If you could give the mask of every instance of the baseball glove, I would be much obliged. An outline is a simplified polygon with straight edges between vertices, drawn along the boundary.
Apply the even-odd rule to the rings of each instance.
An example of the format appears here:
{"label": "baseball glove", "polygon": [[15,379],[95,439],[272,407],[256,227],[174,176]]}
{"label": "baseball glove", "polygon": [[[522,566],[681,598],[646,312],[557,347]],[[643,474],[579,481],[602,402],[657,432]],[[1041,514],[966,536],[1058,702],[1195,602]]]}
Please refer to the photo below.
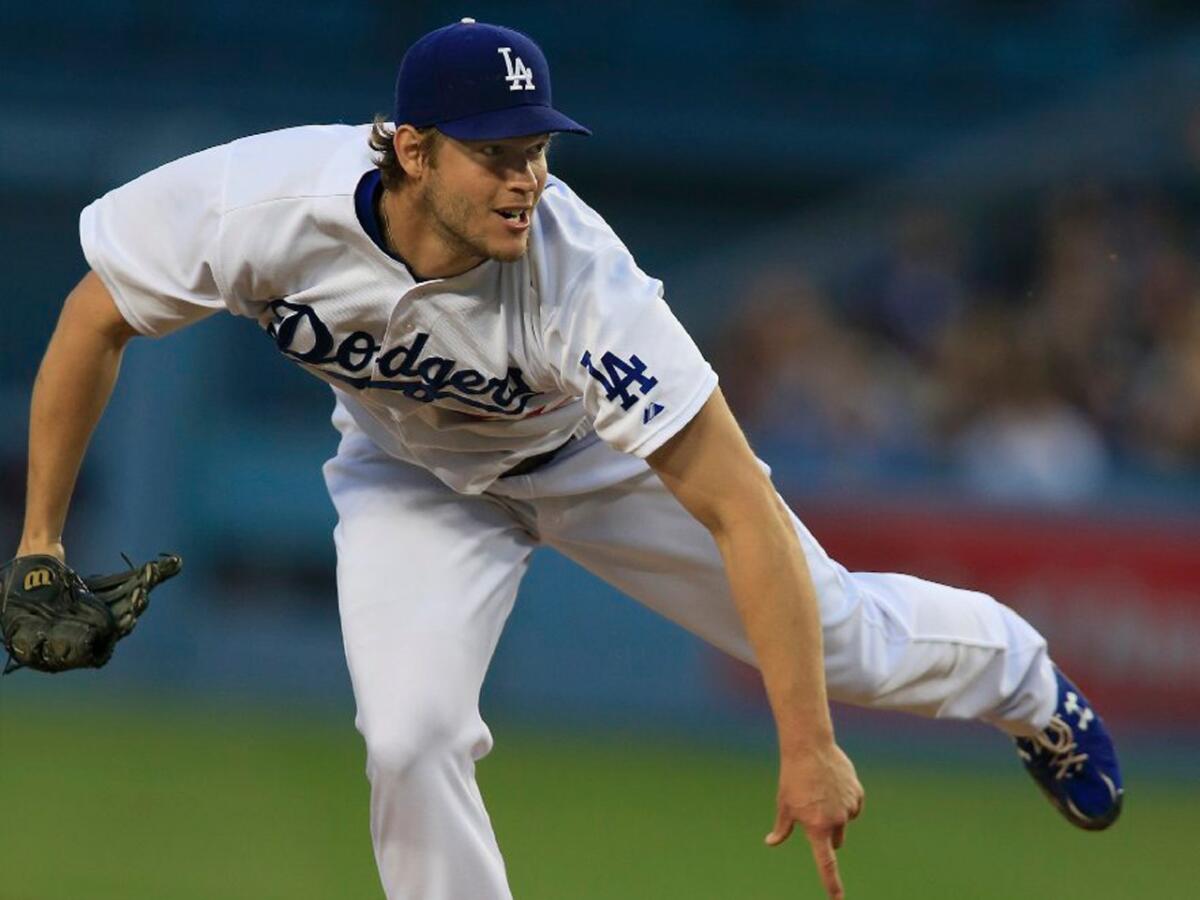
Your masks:
{"label": "baseball glove", "polygon": [[56,672],[78,668],[103,666],[111,656],[117,641],[129,634],[147,608],[151,589],[180,571],[182,561],[178,555],[163,554],[157,559],[136,567],[126,559],[129,570],[84,579],[52,555],[30,555],[15,558],[0,568],[0,630],[9,658],[4,674],[25,666],[39,671]]}

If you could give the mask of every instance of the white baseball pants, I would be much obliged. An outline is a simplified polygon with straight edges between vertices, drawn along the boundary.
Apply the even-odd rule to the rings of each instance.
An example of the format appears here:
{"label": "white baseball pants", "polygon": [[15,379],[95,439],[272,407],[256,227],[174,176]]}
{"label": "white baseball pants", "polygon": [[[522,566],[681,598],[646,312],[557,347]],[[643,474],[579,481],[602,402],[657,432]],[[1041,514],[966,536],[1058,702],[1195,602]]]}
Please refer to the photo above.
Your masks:
{"label": "white baseball pants", "polygon": [[[490,751],[493,739],[478,710],[481,684],[534,546],[552,546],[619,589],[740,660],[755,661],[732,600],[718,551],[708,532],[683,509],[648,467],[612,487],[574,494],[539,497],[537,474],[498,483],[510,496],[457,494],[425,471],[387,456],[345,420],[339,454],[325,465],[326,482],[340,518],[336,530],[339,602],[344,642],[357,705],[356,726],[365,739],[370,790],[370,827],[379,871],[388,900],[499,900],[511,897],[502,858],[474,776],[475,763]],[[1055,684],[1044,640],[1027,622],[990,597],[895,574],[851,573],[830,559],[803,525],[793,518],[820,601],[828,688],[832,699],[864,706],[903,710],[929,716],[984,720],[1014,734],[1030,733],[1048,723],[1055,701]],[[615,452],[599,444],[583,450],[571,465],[586,468],[589,454],[603,467]]]}

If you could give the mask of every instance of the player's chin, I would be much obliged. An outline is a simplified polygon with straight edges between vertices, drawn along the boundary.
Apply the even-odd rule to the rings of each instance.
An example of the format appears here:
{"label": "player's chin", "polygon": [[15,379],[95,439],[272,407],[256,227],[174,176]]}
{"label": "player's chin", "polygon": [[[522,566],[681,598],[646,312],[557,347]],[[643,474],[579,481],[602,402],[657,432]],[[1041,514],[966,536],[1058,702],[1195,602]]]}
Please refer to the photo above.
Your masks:
{"label": "player's chin", "polygon": [[514,262],[520,259],[526,254],[528,247],[528,234],[508,235],[501,239],[491,242],[488,255],[493,259],[503,262]]}

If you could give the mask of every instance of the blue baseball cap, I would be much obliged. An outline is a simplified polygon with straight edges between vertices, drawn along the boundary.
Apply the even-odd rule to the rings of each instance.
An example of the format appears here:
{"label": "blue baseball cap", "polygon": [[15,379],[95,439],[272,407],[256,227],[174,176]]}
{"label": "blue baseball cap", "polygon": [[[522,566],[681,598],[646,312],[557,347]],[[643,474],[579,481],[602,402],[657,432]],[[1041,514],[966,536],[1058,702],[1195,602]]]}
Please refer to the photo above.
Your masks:
{"label": "blue baseball cap", "polygon": [[552,108],[549,68],[541,49],[528,37],[514,30],[465,18],[458,22],[428,33],[411,46],[401,62],[396,80],[394,122],[419,127],[435,126],[444,133],[458,139],[497,139],[556,132],[590,135],[590,130]]}

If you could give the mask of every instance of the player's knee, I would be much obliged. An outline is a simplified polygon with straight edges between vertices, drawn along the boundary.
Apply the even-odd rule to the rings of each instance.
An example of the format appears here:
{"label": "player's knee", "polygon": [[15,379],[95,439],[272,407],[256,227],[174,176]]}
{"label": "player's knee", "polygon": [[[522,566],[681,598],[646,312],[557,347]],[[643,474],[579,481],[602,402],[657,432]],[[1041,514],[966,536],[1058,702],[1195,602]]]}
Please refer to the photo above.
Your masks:
{"label": "player's knee", "polygon": [[434,712],[427,715],[403,716],[361,723],[367,751],[369,771],[404,777],[426,768],[481,755],[480,746],[486,742],[490,744],[486,729],[476,717],[460,717]]}
{"label": "player's knee", "polygon": [[367,752],[368,769],[373,772],[387,773],[393,776],[407,775],[422,766],[432,764],[452,754],[452,742],[447,731],[403,727],[400,723],[393,727],[380,727],[364,733]]}

